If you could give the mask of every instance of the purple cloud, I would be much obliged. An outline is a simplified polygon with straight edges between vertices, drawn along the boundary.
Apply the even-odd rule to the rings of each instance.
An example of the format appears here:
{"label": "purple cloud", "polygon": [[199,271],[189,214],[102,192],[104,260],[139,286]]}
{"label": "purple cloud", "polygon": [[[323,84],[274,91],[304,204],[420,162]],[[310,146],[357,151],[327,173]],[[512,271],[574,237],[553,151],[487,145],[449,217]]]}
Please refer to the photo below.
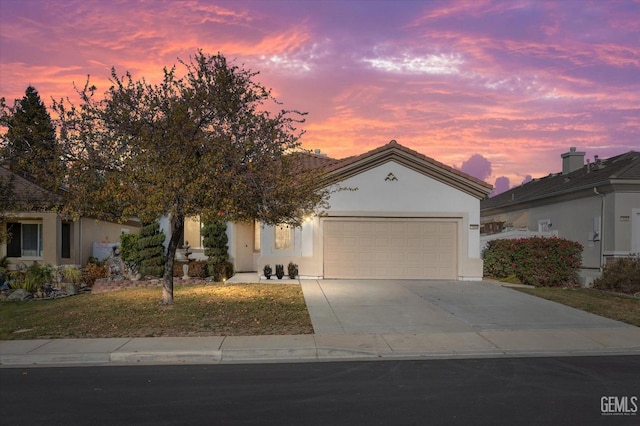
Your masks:
{"label": "purple cloud", "polygon": [[494,188],[490,195],[490,197],[497,195],[506,191],[510,189],[510,181],[508,177],[502,176],[496,179],[494,184]]}
{"label": "purple cloud", "polygon": [[492,167],[490,161],[481,155],[479,154],[474,154],[467,160],[462,163],[460,170],[472,176],[484,181],[491,175],[492,171]]}

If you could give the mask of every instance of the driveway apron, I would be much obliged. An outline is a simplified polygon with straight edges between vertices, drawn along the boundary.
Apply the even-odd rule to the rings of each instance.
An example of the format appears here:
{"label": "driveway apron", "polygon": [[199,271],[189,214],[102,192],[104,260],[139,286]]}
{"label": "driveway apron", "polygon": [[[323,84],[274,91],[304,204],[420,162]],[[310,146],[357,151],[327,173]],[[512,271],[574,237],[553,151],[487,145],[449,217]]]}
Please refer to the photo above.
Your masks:
{"label": "driveway apron", "polygon": [[587,329],[630,327],[626,324],[611,320],[507,288],[493,282],[434,281],[430,280],[302,280],[301,284],[313,326],[316,335],[359,334],[410,334],[532,330]]}

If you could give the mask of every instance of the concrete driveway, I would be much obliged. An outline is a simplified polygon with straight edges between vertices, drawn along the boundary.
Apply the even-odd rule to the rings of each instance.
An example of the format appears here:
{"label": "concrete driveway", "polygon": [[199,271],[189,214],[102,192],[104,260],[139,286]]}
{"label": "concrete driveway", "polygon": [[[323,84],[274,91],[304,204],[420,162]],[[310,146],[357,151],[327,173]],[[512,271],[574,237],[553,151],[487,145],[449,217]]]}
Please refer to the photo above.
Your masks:
{"label": "concrete driveway", "polygon": [[534,330],[595,329],[623,329],[631,326],[516,291],[491,281],[475,282],[444,281],[384,280],[301,280],[302,288],[316,335],[405,334],[451,333]]}

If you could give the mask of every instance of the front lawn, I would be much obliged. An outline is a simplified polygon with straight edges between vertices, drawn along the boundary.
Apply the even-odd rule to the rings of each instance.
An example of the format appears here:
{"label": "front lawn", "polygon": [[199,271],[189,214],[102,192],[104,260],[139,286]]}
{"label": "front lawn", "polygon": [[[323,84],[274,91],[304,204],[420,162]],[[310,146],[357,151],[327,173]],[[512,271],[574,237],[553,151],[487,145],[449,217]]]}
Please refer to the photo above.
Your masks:
{"label": "front lawn", "polygon": [[637,326],[640,326],[640,299],[627,296],[622,296],[593,289],[583,288],[538,287],[536,288],[515,288],[516,290],[557,302],[562,304],[605,317]]}
{"label": "front lawn", "polygon": [[86,294],[60,299],[19,302],[0,302],[0,340],[48,338],[148,337],[161,336],[261,335],[312,334],[313,330],[300,285],[224,284],[201,285],[176,286],[174,290],[175,304],[169,307],[159,305],[162,295],[161,287],[134,288],[98,294]]}

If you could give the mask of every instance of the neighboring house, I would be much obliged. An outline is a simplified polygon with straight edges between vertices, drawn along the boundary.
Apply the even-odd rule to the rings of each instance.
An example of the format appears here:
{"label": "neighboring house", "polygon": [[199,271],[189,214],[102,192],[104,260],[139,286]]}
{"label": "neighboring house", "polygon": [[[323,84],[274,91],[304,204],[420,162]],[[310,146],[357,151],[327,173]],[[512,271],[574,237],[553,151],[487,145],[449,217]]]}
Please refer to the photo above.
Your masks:
{"label": "neighboring house", "polygon": [[[318,217],[308,217],[301,227],[277,226],[264,226],[258,223],[228,223],[230,257],[236,271],[261,271],[264,264],[280,264],[297,263],[301,276],[319,278],[424,279],[481,280],[483,269],[479,246],[480,202],[492,190],[490,185],[392,141],[383,146],[358,156],[337,160],[318,154],[309,154],[306,161],[308,167],[323,168],[326,173],[328,185],[338,184],[342,187],[356,189],[334,192],[329,199],[330,208]],[[185,224],[185,240],[198,251],[200,222],[195,217]]]}
{"label": "neighboring house", "polygon": [[93,244],[106,242],[117,243],[121,233],[137,232],[139,225],[136,221],[123,224],[106,222],[84,217],[77,221],[66,220],[53,210],[59,200],[57,196],[35,184],[26,178],[12,172],[2,164],[0,168],[0,180],[6,182],[13,178],[14,191],[16,204],[24,207],[14,211],[5,212],[6,225],[10,238],[0,244],[0,258],[7,256],[10,264],[14,265],[22,263],[28,265],[34,262],[56,266],[69,264],[74,265],[84,265],[93,253]]}
{"label": "neighboring house", "polygon": [[525,229],[538,232],[556,231],[559,237],[578,242],[584,246],[582,276],[586,285],[597,276],[608,259],[640,253],[640,152],[631,151],[608,159],[600,159],[596,156],[593,162],[584,162],[585,152],[578,152],[572,147],[569,152],[562,154],[562,171],[529,182],[481,202],[481,210],[483,233],[491,234],[511,229]]}

